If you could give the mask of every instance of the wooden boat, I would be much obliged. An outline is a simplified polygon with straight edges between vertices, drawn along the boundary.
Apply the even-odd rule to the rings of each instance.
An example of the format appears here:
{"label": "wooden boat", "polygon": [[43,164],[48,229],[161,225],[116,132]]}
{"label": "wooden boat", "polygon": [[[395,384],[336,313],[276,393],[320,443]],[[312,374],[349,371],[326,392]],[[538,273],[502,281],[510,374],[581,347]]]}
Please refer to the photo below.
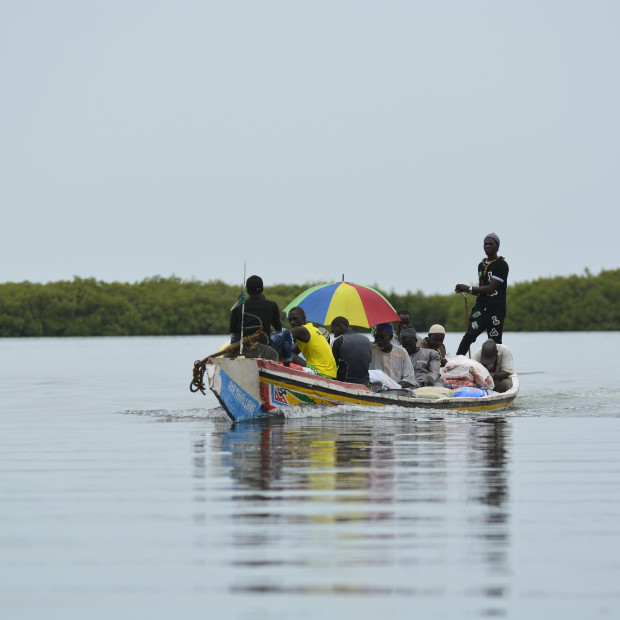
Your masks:
{"label": "wooden boat", "polygon": [[[513,403],[520,388],[517,374],[512,375],[513,387],[505,393],[494,393],[480,397],[419,398],[404,390],[387,390],[376,392],[365,386],[347,383],[322,377],[309,372],[286,367],[276,362],[259,358],[231,358],[211,357],[204,360],[210,388],[230,418],[235,422],[252,419],[267,415],[284,414],[287,407],[318,405],[361,405],[371,407],[382,407],[393,405],[404,407],[443,410],[480,412],[504,409]],[[205,390],[197,384],[198,389]]]}

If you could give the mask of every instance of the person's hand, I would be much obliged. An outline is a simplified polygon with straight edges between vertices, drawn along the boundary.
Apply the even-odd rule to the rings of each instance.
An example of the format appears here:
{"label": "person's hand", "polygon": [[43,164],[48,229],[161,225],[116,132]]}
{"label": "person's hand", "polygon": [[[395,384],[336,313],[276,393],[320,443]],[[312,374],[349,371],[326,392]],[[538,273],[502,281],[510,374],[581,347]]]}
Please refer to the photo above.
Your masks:
{"label": "person's hand", "polygon": [[455,288],[455,292],[458,293],[464,292],[468,292],[469,288],[469,286],[464,284],[457,284]]}
{"label": "person's hand", "polygon": [[434,386],[434,381],[432,377],[430,376],[428,376],[424,379],[423,384],[425,386],[431,387]]}

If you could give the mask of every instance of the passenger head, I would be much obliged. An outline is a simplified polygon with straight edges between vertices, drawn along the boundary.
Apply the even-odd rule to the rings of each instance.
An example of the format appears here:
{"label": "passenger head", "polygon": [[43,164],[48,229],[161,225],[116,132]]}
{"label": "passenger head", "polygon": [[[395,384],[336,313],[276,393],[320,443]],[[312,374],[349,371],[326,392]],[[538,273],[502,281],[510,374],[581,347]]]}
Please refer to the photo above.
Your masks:
{"label": "passenger head", "polygon": [[387,352],[391,350],[391,340],[393,336],[393,326],[389,323],[383,323],[375,326],[374,339],[376,345],[383,351]]}
{"label": "passenger head", "polygon": [[445,337],[445,328],[441,325],[435,324],[429,329],[428,336],[428,341],[432,349],[438,349],[444,341]]}
{"label": "passenger head", "polygon": [[400,321],[401,326],[410,325],[411,325],[411,313],[407,310],[399,310],[397,314],[399,315]]}
{"label": "passenger head", "polygon": [[411,313],[407,310],[399,310],[397,314],[400,320],[399,322],[395,322],[394,325],[395,329],[395,333],[400,337],[400,333],[403,326],[411,325]]}
{"label": "passenger head", "polygon": [[263,292],[263,282],[262,278],[256,275],[252,275],[247,279],[246,283],[246,287],[249,294],[259,294]]}
{"label": "passenger head", "polygon": [[303,325],[307,322],[305,312],[301,307],[293,307],[288,314],[288,319],[290,323],[293,328]]}
{"label": "passenger head", "polygon": [[409,354],[415,353],[418,349],[417,342],[417,334],[415,330],[412,326],[405,326],[401,328],[400,339],[402,346],[406,349]]}
{"label": "passenger head", "polygon": [[491,339],[487,339],[483,344],[481,350],[481,356],[480,360],[481,364],[487,368],[487,370],[494,368],[496,364],[497,360],[497,345],[495,341]]}
{"label": "passenger head", "polygon": [[331,323],[331,330],[335,337],[337,337],[345,333],[349,328],[349,322],[346,318],[342,316],[338,316],[333,319]]}

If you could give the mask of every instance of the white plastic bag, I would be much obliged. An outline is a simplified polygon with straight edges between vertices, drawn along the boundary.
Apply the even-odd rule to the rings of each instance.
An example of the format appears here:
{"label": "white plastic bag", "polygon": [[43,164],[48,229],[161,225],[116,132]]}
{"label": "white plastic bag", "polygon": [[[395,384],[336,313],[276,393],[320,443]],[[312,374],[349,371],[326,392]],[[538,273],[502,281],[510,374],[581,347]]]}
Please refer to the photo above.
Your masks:
{"label": "white plastic bag", "polygon": [[442,379],[447,387],[455,389],[461,387],[477,387],[481,389],[494,389],[494,382],[488,370],[480,363],[470,359],[462,355],[458,355],[448,360],[445,367],[440,369]]}

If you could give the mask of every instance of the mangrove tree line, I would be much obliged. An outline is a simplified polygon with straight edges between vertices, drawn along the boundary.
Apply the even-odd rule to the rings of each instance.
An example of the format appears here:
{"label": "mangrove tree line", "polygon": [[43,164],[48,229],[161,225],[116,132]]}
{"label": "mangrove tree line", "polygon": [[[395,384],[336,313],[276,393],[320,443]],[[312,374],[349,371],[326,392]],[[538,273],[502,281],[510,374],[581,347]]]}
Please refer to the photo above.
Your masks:
{"label": "mangrove tree line", "polygon": [[[27,282],[0,284],[0,337],[114,336],[223,334],[227,332],[230,309],[240,293],[240,287],[219,281],[185,281],[176,277],[163,278],[158,276],[135,283],[104,282],[89,277],[43,284]],[[566,277],[543,278],[530,282],[511,284],[508,289],[507,331],[593,331],[620,330],[620,269],[619,269]],[[466,309],[470,311],[475,299],[471,296],[451,295],[425,295],[420,292],[400,294],[382,291],[396,309],[410,309],[416,329],[424,333],[433,322],[443,324],[449,332],[463,331],[466,324]],[[275,285],[266,288],[266,295],[283,308],[297,295],[313,283],[300,285]]]}

